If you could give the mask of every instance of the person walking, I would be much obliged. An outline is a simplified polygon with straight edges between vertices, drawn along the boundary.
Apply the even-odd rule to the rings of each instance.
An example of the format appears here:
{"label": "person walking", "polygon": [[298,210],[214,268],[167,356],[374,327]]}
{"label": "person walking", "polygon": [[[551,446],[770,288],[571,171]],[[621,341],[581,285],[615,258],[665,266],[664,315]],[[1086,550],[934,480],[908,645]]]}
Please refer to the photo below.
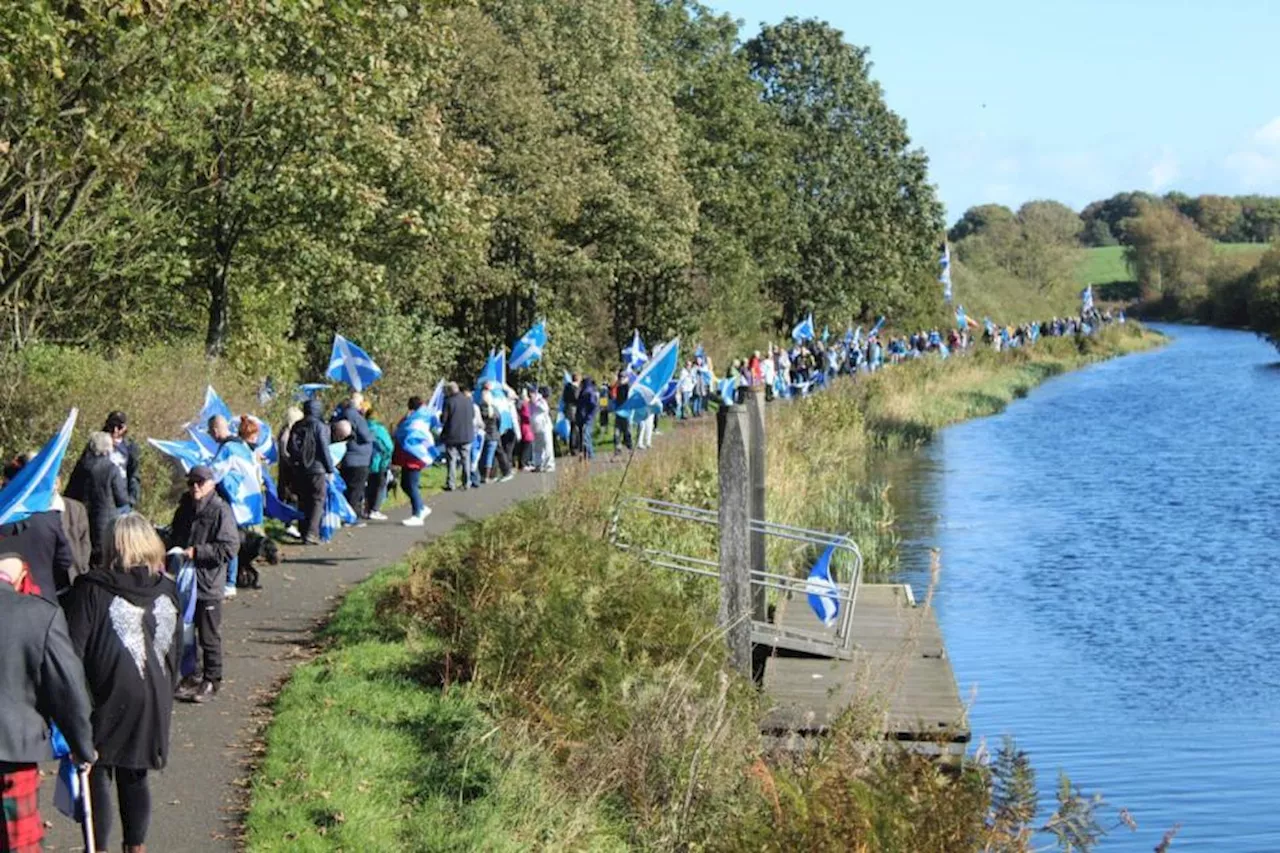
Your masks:
{"label": "person walking", "polygon": [[374,451],[373,436],[363,412],[367,407],[362,394],[356,392],[333,420],[346,420],[350,425],[350,434],[347,440],[347,449],[339,465],[339,472],[346,488],[345,493],[352,508],[362,519],[366,517],[364,499]]}
{"label": "person walking", "polygon": [[588,375],[583,381],[575,414],[575,424],[579,433],[582,458],[589,461],[594,459],[594,450],[593,433],[596,414],[600,406],[600,398],[593,379]]}
{"label": "person walking", "polygon": [[565,420],[570,425],[569,454],[574,455],[578,453],[581,448],[581,436],[577,420],[577,411],[580,395],[580,377],[575,372],[563,386],[561,399]]}
{"label": "person walking", "polygon": [[294,476],[294,491],[298,499],[298,507],[304,516],[301,540],[304,545],[319,544],[320,525],[324,510],[327,488],[326,476],[335,471],[329,451],[330,439],[329,427],[322,421],[323,405],[319,400],[308,400],[303,406],[303,419],[290,428],[287,450]]}
{"label": "person walking", "polygon": [[84,503],[89,517],[91,551],[90,568],[102,568],[105,563],[106,542],[112,523],[130,503],[125,476],[110,457],[114,445],[110,434],[103,432],[90,433],[87,447],[70,479],[67,491],[71,497]]}
{"label": "person walking", "polygon": [[446,397],[443,404],[441,418],[441,442],[445,447],[447,458],[447,468],[445,490],[451,491],[458,487],[457,476],[460,466],[462,471],[461,489],[469,489],[472,484],[471,448],[476,436],[474,424],[476,409],[471,397],[463,393],[456,382],[449,382],[446,387]]}
{"label": "person walking", "polygon": [[555,471],[554,438],[554,423],[552,418],[549,397],[550,389],[545,386],[536,390],[530,399],[531,421],[534,436],[533,457],[534,469],[541,472],[551,472]]}
{"label": "person walking", "polygon": [[151,523],[140,514],[131,513],[116,520],[109,542],[107,568],[93,570],[79,579],[68,596],[65,609],[72,644],[83,662],[92,700],[93,745],[99,756],[89,776],[94,841],[98,850],[108,850],[112,827],[111,788],[115,785],[125,853],[143,851],[152,811],[147,771],[164,769],[169,754],[170,722],[182,651],[182,628],[175,582],[162,573],[166,552]]}
{"label": "person walking", "polygon": [[484,425],[484,447],[482,453],[481,474],[482,482],[493,481],[495,461],[500,472],[502,481],[509,480],[512,475],[510,458],[503,438],[501,405],[496,397],[492,382],[486,381],[483,388],[480,412]]}
{"label": "person walking", "polygon": [[0,827],[0,850],[16,853],[40,853],[45,827],[39,811],[40,762],[47,762],[51,756],[49,720],[55,722],[70,747],[73,761],[80,766],[97,760],[90,717],[92,703],[85,686],[85,670],[73,647],[62,608],[42,596],[23,594],[20,590],[28,584],[28,569],[18,554],[0,554],[0,647],[5,651],[0,657],[0,797],[3,809],[3,823]]}
{"label": "person walking", "polygon": [[185,680],[176,695],[180,700],[201,703],[216,695],[223,677],[221,618],[224,583],[229,562],[238,553],[239,535],[232,510],[217,493],[212,470],[206,465],[196,465],[187,475],[188,491],[183,495],[170,526],[170,546],[183,548],[183,557],[195,563],[197,582],[195,627],[202,658],[202,677]]}
{"label": "person walking", "polygon": [[391,435],[371,405],[364,414],[372,437],[373,446],[365,495],[365,516],[371,520],[386,521],[388,517],[379,510],[386,496],[389,472],[392,462],[395,447]]}
{"label": "person walking", "polygon": [[614,412],[614,446],[612,458],[617,459],[621,453],[624,446],[629,451],[633,450],[633,439],[629,414],[620,412],[630,394],[630,385],[627,371],[621,369],[617,375],[616,381],[610,392],[611,398],[611,405]]}
{"label": "person walking", "polygon": [[294,405],[287,409],[285,424],[277,435],[276,444],[278,456],[278,492],[280,500],[285,503],[294,503],[297,499],[294,489],[296,470],[293,461],[288,452],[290,434],[295,424],[301,421],[304,416],[302,410]]}
{"label": "person walking", "polygon": [[519,470],[528,471],[534,470],[533,461],[533,451],[535,436],[532,421],[532,408],[530,392],[528,388],[524,388],[520,393],[517,409],[519,428],[519,438],[517,456],[518,461],[516,466]]}
{"label": "person walking", "polygon": [[[400,468],[400,483],[411,504],[411,514],[401,522],[405,527],[422,527],[431,510],[422,499],[420,488],[421,473],[427,467],[427,462],[407,451],[401,444],[396,444],[391,462]],[[422,398],[415,395],[408,399],[406,419],[423,406]],[[396,434],[400,436],[403,420],[396,426]],[[469,470],[469,448],[467,448],[467,467]]]}

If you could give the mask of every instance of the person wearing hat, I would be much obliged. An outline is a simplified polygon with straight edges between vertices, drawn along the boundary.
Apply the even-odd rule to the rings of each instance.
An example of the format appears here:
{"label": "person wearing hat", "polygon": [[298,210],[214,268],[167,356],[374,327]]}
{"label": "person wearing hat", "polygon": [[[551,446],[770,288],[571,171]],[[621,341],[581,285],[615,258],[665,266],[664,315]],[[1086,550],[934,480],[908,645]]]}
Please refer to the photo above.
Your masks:
{"label": "person wearing hat", "polygon": [[170,527],[169,546],[183,549],[185,558],[195,563],[197,582],[195,627],[202,660],[202,677],[190,677],[178,688],[177,699],[202,703],[217,693],[222,679],[222,644],[220,630],[224,584],[229,563],[238,550],[240,539],[232,510],[217,493],[212,471],[206,464],[192,467],[186,478],[188,487],[179,504]]}
{"label": "person wearing hat", "polygon": [[49,720],[55,722],[69,745],[74,761],[79,764],[97,761],[90,717],[92,705],[86,686],[85,671],[71,641],[65,616],[59,605],[39,596],[20,592],[28,580],[27,567],[18,553],[1,553],[0,558],[0,647],[5,651],[0,657],[0,798],[3,810],[3,824],[0,828],[0,849],[17,851],[40,850],[45,828],[38,809],[40,775],[38,763],[50,760],[51,750]]}
{"label": "person wearing hat", "polygon": [[139,464],[139,447],[128,435],[128,418],[124,411],[113,411],[108,414],[102,431],[109,434],[112,440],[111,460],[121,472],[125,479],[130,506],[134,508],[139,507],[141,480]]}

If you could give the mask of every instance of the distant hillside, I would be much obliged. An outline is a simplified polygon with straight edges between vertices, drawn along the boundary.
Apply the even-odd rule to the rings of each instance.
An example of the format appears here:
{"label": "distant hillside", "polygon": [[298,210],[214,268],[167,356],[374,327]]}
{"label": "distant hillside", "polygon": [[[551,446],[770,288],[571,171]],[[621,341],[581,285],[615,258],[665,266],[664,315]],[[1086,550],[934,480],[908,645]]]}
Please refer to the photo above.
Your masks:
{"label": "distant hillside", "polygon": [[[1075,272],[1075,284],[1078,289],[1090,284],[1095,284],[1095,293],[1098,298],[1107,300],[1138,299],[1137,281],[1124,260],[1124,246],[1109,246],[1080,250]],[[1218,243],[1214,245],[1214,252],[1221,255],[1252,255],[1259,258],[1269,248],[1269,244],[1257,243]]]}

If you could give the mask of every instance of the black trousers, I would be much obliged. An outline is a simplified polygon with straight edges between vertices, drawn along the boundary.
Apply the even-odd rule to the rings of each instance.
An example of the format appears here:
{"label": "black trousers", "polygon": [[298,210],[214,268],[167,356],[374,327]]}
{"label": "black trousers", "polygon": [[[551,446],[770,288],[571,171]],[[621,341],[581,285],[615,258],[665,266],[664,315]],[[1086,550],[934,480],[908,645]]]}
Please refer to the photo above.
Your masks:
{"label": "black trousers", "polygon": [[202,654],[202,680],[220,683],[222,679],[222,640],[220,631],[222,602],[220,598],[208,599],[198,598],[196,602],[194,625],[197,637],[197,644]]}
{"label": "black trousers", "polygon": [[100,765],[92,766],[89,776],[90,795],[93,808],[93,828],[96,850],[109,851],[109,838],[113,823],[111,804],[111,787],[114,780],[116,790],[125,846],[144,845],[151,816],[151,798],[146,771]]}
{"label": "black trousers", "polygon": [[323,514],[327,487],[324,473],[311,473],[303,471],[298,473],[295,480],[295,488],[298,498],[298,507],[304,516],[303,539],[309,541],[318,541],[321,521]]}
{"label": "black trousers", "polygon": [[367,515],[364,506],[364,496],[369,474],[369,466],[343,468],[340,473],[346,488],[346,497],[353,510],[359,516],[363,517]]}

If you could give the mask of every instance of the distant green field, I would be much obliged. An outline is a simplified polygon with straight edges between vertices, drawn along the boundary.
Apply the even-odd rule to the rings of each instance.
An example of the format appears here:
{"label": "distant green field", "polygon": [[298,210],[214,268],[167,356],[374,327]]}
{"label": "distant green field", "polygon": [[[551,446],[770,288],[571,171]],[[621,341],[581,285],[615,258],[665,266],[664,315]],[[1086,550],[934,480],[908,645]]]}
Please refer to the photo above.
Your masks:
{"label": "distant green field", "polygon": [[[1122,246],[1080,249],[1080,258],[1076,272],[1076,281],[1081,286],[1089,284],[1102,284],[1133,281],[1133,277],[1125,262]],[[1216,244],[1215,251],[1225,254],[1261,254],[1268,248],[1268,244],[1250,243],[1233,243],[1229,244]]]}

